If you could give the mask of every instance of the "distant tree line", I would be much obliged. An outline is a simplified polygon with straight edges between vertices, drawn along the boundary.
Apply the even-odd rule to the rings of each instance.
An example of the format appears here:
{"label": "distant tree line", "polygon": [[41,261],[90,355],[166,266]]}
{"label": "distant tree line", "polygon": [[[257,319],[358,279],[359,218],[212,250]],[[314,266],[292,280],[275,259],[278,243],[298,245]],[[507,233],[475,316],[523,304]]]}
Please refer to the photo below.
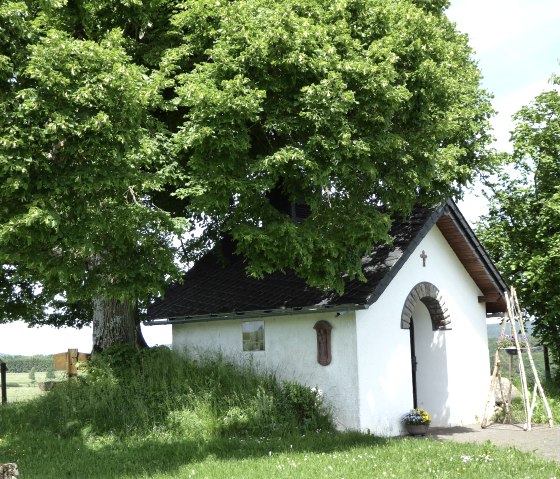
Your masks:
{"label": "distant tree line", "polygon": [[25,356],[18,355],[16,356],[0,356],[0,361],[6,363],[9,372],[14,373],[29,373],[33,369],[36,371],[48,371],[53,369],[53,355],[47,355]]}

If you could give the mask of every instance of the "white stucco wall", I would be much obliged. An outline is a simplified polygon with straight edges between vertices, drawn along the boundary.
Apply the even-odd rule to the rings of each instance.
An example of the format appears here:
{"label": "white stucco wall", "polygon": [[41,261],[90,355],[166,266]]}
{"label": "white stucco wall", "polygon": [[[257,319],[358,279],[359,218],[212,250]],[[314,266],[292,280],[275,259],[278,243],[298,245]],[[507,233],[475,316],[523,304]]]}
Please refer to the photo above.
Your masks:
{"label": "white stucco wall", "polygon": [[[338,427],[342,429],[359,429],[359,420],[355,316],[353,311],[337,317],[334,313],[323,313],[257,318],[265,321],[265,351],[249,352],[242,352],[242,335],[241,330],[244,319],[173,325],[173,349],[191,355],[195,355],[209,351],[219,352],[239,362],[252,361],[255,365],[274,372],[278,378],[296,381],[303,384],[321,389],[328,404],[332,407],[334,418]],[[318,320],[327,320],[332,326],[331,336],[332,360],[329,366],[321,366],[317,361],[317,348],[316,331],[312,328]]]}
{"label": "white stucco wall", "polygon": [[[433,426],[449,426],[474,423],[481,417],[489,384],[489,368],[485,314],[485,305],[477,303],[480,291],[453,252],[437,227],[434,227],[421,242],[378,300],[367,310],[356,312],[356,322],[360,416],[360,428],[384,435],[398,435],[401,431],[400,417],[413,406],[409,330],[400,328],[401,311],[409,293],[419,282],[430,282],[438,288],[447,308],[452,329],[448,331],[432,331],[427,309],[421,304],[414,312],[418,368],[417,375],[419,407],[425,407],[434,417]],[[423,249],[428,256],[426,266],[422,266],[420,255]]]}

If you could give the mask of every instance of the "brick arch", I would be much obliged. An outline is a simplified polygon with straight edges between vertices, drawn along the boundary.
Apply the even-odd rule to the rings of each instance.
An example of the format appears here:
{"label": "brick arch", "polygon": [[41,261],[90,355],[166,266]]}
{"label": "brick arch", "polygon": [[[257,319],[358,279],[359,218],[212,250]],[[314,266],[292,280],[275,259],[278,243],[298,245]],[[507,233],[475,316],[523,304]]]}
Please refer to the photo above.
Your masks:
{"label": "brick arch", "polygon": [[451,329],[449,318],[445,304],[437,287],[431,283],[427,282],[420,282],[410,292],[406,299],[401,315],[401,329],[409,329],[413,311],[420,300],[428,309],[432,322],[432,328],[434,331],[439,330],[447,330]]}

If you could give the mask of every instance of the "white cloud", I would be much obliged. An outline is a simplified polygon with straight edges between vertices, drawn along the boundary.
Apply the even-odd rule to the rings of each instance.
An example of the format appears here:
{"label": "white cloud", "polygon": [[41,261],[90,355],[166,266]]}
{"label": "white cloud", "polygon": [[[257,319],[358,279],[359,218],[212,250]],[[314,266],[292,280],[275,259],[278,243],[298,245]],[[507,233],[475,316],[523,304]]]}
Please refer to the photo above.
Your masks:
{"label": "white cloud", "polygon": [[447,16],[457,23],[458,30],[469,34],[471,45],[476,52],[476,58],[483,75],[483,86],[494,95],[493,105],[498,113],[492,120],[496,140],[495,147],[503,151],[511,151],[509,140],[513,124],[511,116],[529,102],[539,93],[552,87],[547,82],[551,74],[559,71],[558,60],[560,53],[560,38],[558,26],[560,22],[560,0],[454,0]]}
{"label": "white cloud", "polygon": [[462,200],[458,202],[458,206],[465,219],[473,226],[481,215],[487,214],[488,210],[488,202],[479,189],[475,188],[473,191],[467,192]]}
{"label": "white cloud", "polygon": [[[70,348],[78,348],[80,352],[91,353],[92,345],[92,327],[86,327],[80,330],[72,328],[57,328],[45,326],[38,328],[29,328],[22,321],[0,325],[0,353],[12,355],[24,355],[53,354],[66,351]],[[142,327],[143,334],[149,346],[171,344],[171,326],[161,326]]]}
{"label": "white cloud", "polygon": [[531,32],[537,32],[547,25],[556,27],[560,18],[560,2],[556,0],[534,0],[530,2],[526,0],[453,0],[448,12],[448,17],[457,23],[459,30],[469,34],[471,47],[479,54],[498,47],[516,37],[525,36]]}

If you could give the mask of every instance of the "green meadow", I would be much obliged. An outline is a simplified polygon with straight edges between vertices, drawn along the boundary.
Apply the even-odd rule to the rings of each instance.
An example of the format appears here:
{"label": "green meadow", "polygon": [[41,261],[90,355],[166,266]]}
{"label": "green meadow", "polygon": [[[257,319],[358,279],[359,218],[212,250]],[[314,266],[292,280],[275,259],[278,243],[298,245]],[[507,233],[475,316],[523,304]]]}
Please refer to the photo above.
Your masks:
{"label": "green meadow", "polygon": [[[182,358],[165,348],[154,348],[138,352],[120,348],[94,359],[76,382],[64,383],[27,401],[11,403],[0,409],[0,462],[17,462],[22,478],[300,478],[512,478],[560,478],[560,465],[511,449],[502,449],[489,444],[475,445],[441,442],[426,438],[380,438],[365,434],[336,432],[333,427],[329,411],[314,391],[294,383],[281,383],[272,375],[257,371],[252,366],[238,367],[217,356],[197,361]],[[553,403],[557,415],[559,407],[556,395]]]}

